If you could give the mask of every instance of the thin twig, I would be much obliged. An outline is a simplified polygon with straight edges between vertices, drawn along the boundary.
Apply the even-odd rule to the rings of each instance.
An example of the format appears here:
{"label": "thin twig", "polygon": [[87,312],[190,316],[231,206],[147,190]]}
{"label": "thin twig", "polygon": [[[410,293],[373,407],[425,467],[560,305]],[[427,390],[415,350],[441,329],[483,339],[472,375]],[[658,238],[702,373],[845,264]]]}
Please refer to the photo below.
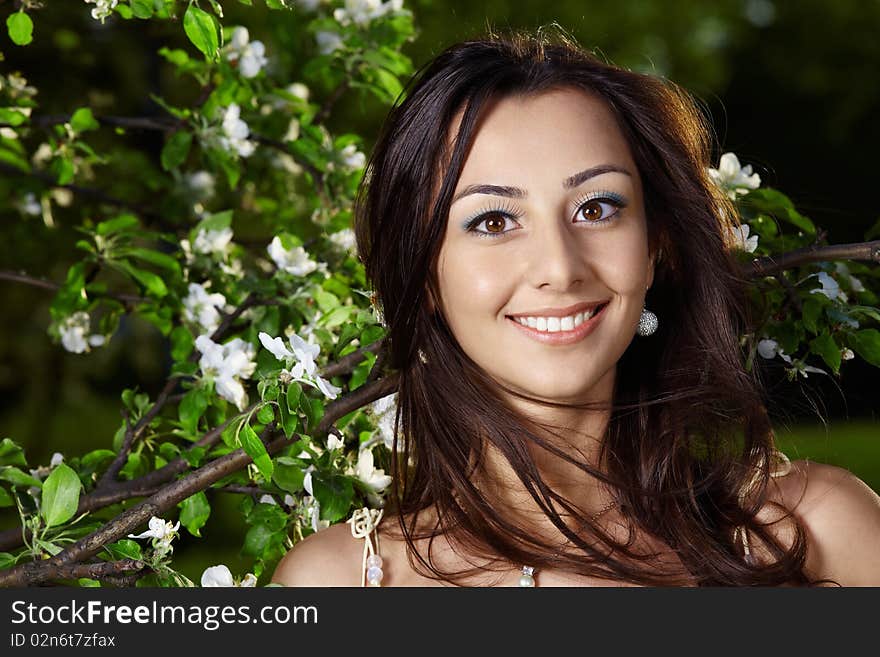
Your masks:
{"label": "thin twig", "polygon": [[880,240],[859,243],[822,246],[811,246],[782,254],[778,256],[769,256],[758,258],[743,266],[744,273],[752,277],[770,276],[777,272],[795,268],[808,263],[841,260],[856,260],[880,262]]}
{"label": "thin twig", "polygon": [[325,100],[319,111],[315,116],[312,122],[314,124],[325,123],[335,105],[346,91],[349,89],[349,78],[345,77],[341,82]]}
{"label": "thin twig", "polygon": [[[27,274],[14,272],[6,270],[0,270],[0,279],[21,283],[36,287],[53,291],[57,291],[61,286],[54,282],[32,276]],[[149,302],[150,299],[134,295],[120,294],[103,294],[101,296],[118,301],[129,309],[133,308],[137,304]]]}

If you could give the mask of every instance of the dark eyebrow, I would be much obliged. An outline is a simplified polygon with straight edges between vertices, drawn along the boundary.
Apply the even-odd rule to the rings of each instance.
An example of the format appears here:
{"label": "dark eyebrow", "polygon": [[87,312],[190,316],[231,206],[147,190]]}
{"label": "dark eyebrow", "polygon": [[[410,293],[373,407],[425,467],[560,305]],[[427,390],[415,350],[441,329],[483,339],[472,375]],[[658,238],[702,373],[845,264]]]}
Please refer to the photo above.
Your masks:
{"label": "dark eyebrow", "polygon": [[[527,192],[520,188],[509,186],[503,186],[484,184],[468,185],[453,197],[452,203],[466,196],[476,194],[484,194],[515,198],[527,198]],[[603,164],[586,169],[571,176],[564,181],[562,185],[564,189],[571,189],[594,177],[611,172],[621,173],[632,177],[631,172],[625,168],[610,164]]]}

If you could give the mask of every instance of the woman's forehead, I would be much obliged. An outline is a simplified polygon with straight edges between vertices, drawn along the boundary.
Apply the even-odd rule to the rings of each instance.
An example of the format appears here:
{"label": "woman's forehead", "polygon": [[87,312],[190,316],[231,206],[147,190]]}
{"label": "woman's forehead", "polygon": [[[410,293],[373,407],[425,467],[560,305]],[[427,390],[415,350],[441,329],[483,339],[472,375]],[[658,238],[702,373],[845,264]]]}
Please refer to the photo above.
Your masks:
{"label": "woman's forehead", "polygon": [[[509,96],[493,99],[482,109],[471,139],[458,187],[474,183],[526,183],[512,178],[534,178],[545,173],[566,176],[583,168],[600,164],[618,165],[637,174],[629,146],[613,112],[603,99],[579,89],[561,88],[528,95]],[[459,111],[450,128],[450,135],[457,135],[463,112]],[[490,180],[494,177],[505,180]]]}

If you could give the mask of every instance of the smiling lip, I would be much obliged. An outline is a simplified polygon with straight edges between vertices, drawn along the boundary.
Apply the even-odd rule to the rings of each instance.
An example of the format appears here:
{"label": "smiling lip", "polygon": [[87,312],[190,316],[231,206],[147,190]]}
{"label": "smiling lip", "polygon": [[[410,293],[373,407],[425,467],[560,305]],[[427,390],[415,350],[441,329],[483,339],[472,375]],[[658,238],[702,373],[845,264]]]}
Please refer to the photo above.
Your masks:
{"label": "smiling lip", "polygon": [[511,317],[524,317],[533,316],[537,317],[541,316],[546,317],[563,317],[576,314],[583,311],[590,310],[602,304],[607,302],[607,300],[599,300],[601,301],[583,302],[562,308],[546,308],[509,315]]}
{"label": "smiling lip", "polygon": [[510,316],[505,317],[517,328],[530,338],[542,343],[549,345],[567,345],[575,343],[583,339],[593,331],[603,316],[608,304],[604,302],[605,304],[593,317],[571,330],[553,332],[539,331],[536,329],[522,325]]}

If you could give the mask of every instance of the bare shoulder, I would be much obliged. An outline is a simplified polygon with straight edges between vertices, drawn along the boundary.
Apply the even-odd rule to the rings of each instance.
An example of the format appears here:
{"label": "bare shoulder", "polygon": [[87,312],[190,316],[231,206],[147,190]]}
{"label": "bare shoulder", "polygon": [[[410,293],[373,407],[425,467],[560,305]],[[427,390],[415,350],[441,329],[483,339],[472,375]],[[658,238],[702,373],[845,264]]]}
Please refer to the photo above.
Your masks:
{"label": "bare shoulder", "polygon": [[290,587],[357,587],[361,585],[361,576],[363,545],[364,539],[355,538],[348,523],[340,522],[311,535],[294,545],[280,561],[272,577],[272,582]]}
{"label": "bare shoulder", "polygon": [[880,496],[859,478],[844,468],[803,460],[792,462],[791,471],[788,475],[774,479],[775,498],[788,510],[800,520],[806,530],[808,546],[806,569],[816,578],[833,580],[844,586],[880,586],[880,560],[877,556],[880,545]]}

